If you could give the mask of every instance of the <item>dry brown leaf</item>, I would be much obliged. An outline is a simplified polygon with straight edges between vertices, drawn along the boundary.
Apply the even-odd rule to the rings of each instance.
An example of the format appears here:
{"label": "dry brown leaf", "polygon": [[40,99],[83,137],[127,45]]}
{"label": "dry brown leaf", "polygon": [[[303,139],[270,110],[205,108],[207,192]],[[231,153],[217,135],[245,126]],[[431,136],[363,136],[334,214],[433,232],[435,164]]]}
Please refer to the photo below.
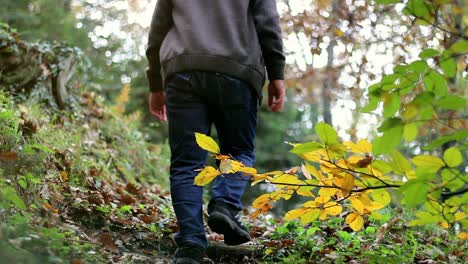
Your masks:
{"label": "dry brown leaf", "polygon": [[118,251],[118,249],[114,242],[111,234],[109,233],[102,233],[99,237],[99,241],[103,246],[105,249],[110,251],[111,252],[117,253]]}
{"label": "dry brown leaf", "polygon": [[6,161],[12,161],[17,159],[18,157],[17,153],[15,152],[0,152],[0,162],[1,160]]}
{"label": "dry brown leaf", "polygon": [[71,260],[70,263],[73,264],[85,264],[85,262],[80,259],[75,258]]}
{"label": "dry brown leaf", "polygon": [[120,199],[120,203],[122,204],[129,205],[133,204],[137,202],[137,200],[130,195],[126,194],[124,195],[122,195]]}
{"label": "dry brown leaf", "polygon": [[155,214],[151,215],[144,215],[142,218],[141,216],[141,220],[146,224],[149,224],[155,222],[157,219],[157,215],[153,215]]}
{"label": "dry brown leaf", "polygon": [[49,210],[53,210],[54,209],[53,206],[48,203],[43,203],[43,205],[42,205],[44,209]]}
{"label": "dry brown leaf", "polygon": [[142,189],[138,186],[134,184],[130,183],[129,182],[126,186],[126,190],[130,193],[136,195],[140,195],[142,193]]}
{"label": "dry brown leaf", "polygon": [[66,182],[68,179],[68,173],[65,171],[61,171],[60,174],[60,179],[62,182]]}

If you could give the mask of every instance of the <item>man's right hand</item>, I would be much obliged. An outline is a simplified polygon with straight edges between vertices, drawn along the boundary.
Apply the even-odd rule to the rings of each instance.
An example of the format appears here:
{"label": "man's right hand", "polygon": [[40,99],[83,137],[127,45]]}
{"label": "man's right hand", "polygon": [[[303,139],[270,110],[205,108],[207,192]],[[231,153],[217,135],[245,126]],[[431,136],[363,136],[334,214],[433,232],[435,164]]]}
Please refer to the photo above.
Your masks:
{"label": "man's right hand", "polygon": [[160,92],[151,92],[149,98],[149,109],[152,115],[156,117],[159,121],[163,122],[167,121],[166,108],[165,96],[163,91],[158,91]]}
{"label": "man's right hand", "polygon": [[281,111],[284,105],[285,99],[285,88],[284,81],[282,80],[271,80],[268,87],[268,105],[272,112],[277,112]]}

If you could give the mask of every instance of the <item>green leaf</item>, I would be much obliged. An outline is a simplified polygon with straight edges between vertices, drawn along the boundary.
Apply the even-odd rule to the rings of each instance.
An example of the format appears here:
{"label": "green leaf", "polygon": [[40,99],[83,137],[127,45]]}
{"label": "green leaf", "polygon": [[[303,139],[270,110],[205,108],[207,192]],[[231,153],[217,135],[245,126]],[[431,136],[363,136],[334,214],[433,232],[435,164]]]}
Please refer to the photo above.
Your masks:
{"label": "green leaf", "polygon": [[438,51],[434,49],[428,48],[429,49],[424,49],[419,55],[419,56],[421,59],[425,59],[432,58],[439,55],[440,54],[439,51]]}
{"label": "green leaf", "polygon": [[368,87],[368,89],[369,93],[377,91],[381,88],[381,83],[376,83]]}
{"label": "green leaf", "polygon": [[426,61],[422,60],[418,60],[418,61],[413,62],[410,64],[409,65],[409,69],[410,69],[415,72],[421,74],[425,73],[429,68]]}
{"label": "green leaf", "polygon": [[403,138],[408,142],[415,140],[418,134],[418,125],[415,123],[409,123],[405,125],[403,131]]}
{"label": "green leaf", "polygon": [[402,126],[400,125],[401,126],[397,126],[387,129],[382,136],[375,139],[373,143],[373,152],[375,156],[382,154],[388,153],[395,149],[400,143],[401,142],[402,132]]}
{"label": "green leaf", "polygon": [[384,102],[383,116],[386,118],[392,117],[399,109],[401,105],[401,100],[400,96],[396,93],[393,93],[389,95],[389,96]]}
{"label": "green leaf", "polygon": [[412,170],[411,165],[407,158],[406,158],[399,152],[395,150],[395,151],[392,152],[392,166],[395,171],[396,172],[400,174],[405,174],[410,171]]}
{"label": "green leaf", "polygon": [[414,180],[410,180],[408,181],[400,187],[400,191],[403,195],[404,196],[403,201],[405,203],[408,208],[412,208],[418,205],[423,203],[426,199],[427,193],[428,195],[429,185],[425,182],[418,179]]}
{"label": "green leaf", "polygon": [[384,132],[392,128],[398,127],[402,127],[403,125],[402,119],[394,117],[393,118],[386,119],[383,123],[378,129],[379,132]]}
{"label": "green leaf", "polygon": [[423,78],[424,87],[426,88],[426,91],[433,91],[434,89],[434,82],[430,76],[429,75],[425,75]]}
{"label": "green leaf", "polygon": [[399,64],[395,66],[393,70],[395,72],[393,73],[406,74],[408,71],[408,67],[410,66],[406,65]]}
{"label": "green leaf", "polygon": [[370,96],[368,104],[361,109],[360,111],[363,113],[368,113],[373,111],[378,107],[379,101],[380,101],[378,97],[372,96]]}
{"label": "green leaf", "polygon": [[318,149],[323,148],[322,144],[321,144],[317,142],[307,142],[305,143],[296,145],[290,152],[293,153],[298,154],[302,154],[309,153]]}
{"label": "green leaf", "polygon": [[448,85],[446,79],[439,73],[433,70],[432,69],[429,73],[428,77],[430,78],[434,85],[434,90],[435,95],[439,96],[443,96],[447,94],[448,89]]}
{"label": "green leaf", "polygon": [[466,40],[460,40],[456,42],[450,47],[450,51],[452,51],[454,53],[460,54],[467,53],[468,51],[468,41]]}
{"label": "green leaf", "polygon": [[450,167],[456,167],[460,165],[463,161],[463,159],[462,155],[460,151],[457,147],[451,147],[444,152],[444,160],[446,164]]}
{"label": "green leaf", "polygon": [[457,71],[457,67],[456,62],[454,58],[450,56],[451,57],[446,57],[440,60],[440,64],[439,65],[445,74],[447,76],[451,78],[455,76]]}
{"label": "green leaf", "polygon": [[381,85],[382,84],[395,84],[396,80],[401,77],[401,74],[388,74],[390,75],[386,75],[382,77]]}
{"label": "green leaf", "polygon": [[445,163],[439,158],[434,156],[426,155],[418,155],[412,159],[413,164],[414,164],[419,167],[426,168],[428,171],[436,173],[441,167],[445,166]]}
{"label": "green leaf", "polygon": [[405,10],[406,12],[404,13],[408,13],[417,17],[425,18],[429,13],[429,10],[427,6],[424,1],[425,0],[409,0],[407,4]]}
{"label": "green leaf", "polygon": [[1,192],[3,199],[11,202],[15,207],[20,209],[22,210],[26,210],[27,208],[24,202],[13,188],[9,187],[4,188],[6,189],[1,190]]}
{"label": "green leaf", "polygon": [[450,141],[462,141],[466,140],[467,137],[468,139],[468,130],[461,130],[449,135],[439,136],[441,137],[439,137],[423,148],[423,150],[432,150]]}
{"label": "green leaf", "polygon": [[433,101],[435,97],[433,93],[431,92],[425,92],[418,94],[414,99],[413,101],[416,105],[421,106],[427,106],[428,104],[432,104],[432,100]]}
{"label": "green leaf", "polygon": [[466,105],[466,100],[458,96],[450,94],[447,94],[447,95],[441,98],[436,102],[436,106],[442,109],[457,110],[465,107]]}
{"label": "green leaf", "polygon": [[466,175],[463,175],[458,171],[452,168],[453,169],[443,169],[441,175],[442,178],[446,183],[445,187],[449,189],[450,191],[454,191],[458,190],[463,187],[465,183],[463,179],[467,177]]}
{"label": "green leaf", "polygon": [[131,205],[125,205],[119,208],[119,212],[124,213],[131,213],[131,212],[133,208]]}
{"label": "green leaf", "polygon": [[393,170],[392,165],[382,160],[373,160],[372,163],[371,167],[385,174],[389,173]]}
{"label": "green leaf", "polygon": [[424,211],[416,211],[415,214],[417,218],[418,219],[412,220],[413,221],[409,222],[409,226],[413,226],[424,225],[432,224],[442,220],[444,219],[442,217],[438,215],[434,215],[428,212]]}
{"label": "green leaf", "polygon": [[319,138],[321,142],[325,144],[330,145],[337,143],[338,143],[338,138],[337,133],[333,127],[323,122],[319,122],[315,127],[315,131]]}

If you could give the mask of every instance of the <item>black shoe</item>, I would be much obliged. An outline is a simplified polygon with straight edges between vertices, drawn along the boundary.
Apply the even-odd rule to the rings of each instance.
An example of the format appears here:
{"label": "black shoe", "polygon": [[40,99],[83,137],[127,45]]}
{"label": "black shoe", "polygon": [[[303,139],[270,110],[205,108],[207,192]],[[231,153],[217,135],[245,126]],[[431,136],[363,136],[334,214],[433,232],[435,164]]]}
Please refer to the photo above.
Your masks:
{"label": "black shoe", "polygon": [[177,248],[175,255],[175,259],[174,263],[177,264],[198,264],[202,263],[203,255],[204,257],[205,252],[204,248],[197,245],[191,244],[185,244]]}
{"label": "black shoe", "polygon": [[250,241],[250,236],[248,231],[240,222],[238,218],[238,210],[232,206],[222,201],[211,200],[208,206],[208,214],[209,212],[208,224],[212,231],[219,233],[224,235],[225,244],[230,245],[237,245],[245,243]]}

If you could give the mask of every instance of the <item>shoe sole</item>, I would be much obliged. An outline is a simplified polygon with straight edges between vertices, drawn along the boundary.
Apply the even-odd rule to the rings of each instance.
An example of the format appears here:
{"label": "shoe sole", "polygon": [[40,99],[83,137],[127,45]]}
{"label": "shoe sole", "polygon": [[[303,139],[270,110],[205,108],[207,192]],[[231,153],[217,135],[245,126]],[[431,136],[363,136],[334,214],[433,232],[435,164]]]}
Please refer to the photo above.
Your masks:
{"label": "shoe sole", "polygon": [[224,235],[224,240],[225,244],[230,245],[237,245],[245,243],[251,240],[249,233],[239,227],[239,225],[227,216],[221,213],[217,212],[213,212],[208,219],[208,225],[212,231]]}

